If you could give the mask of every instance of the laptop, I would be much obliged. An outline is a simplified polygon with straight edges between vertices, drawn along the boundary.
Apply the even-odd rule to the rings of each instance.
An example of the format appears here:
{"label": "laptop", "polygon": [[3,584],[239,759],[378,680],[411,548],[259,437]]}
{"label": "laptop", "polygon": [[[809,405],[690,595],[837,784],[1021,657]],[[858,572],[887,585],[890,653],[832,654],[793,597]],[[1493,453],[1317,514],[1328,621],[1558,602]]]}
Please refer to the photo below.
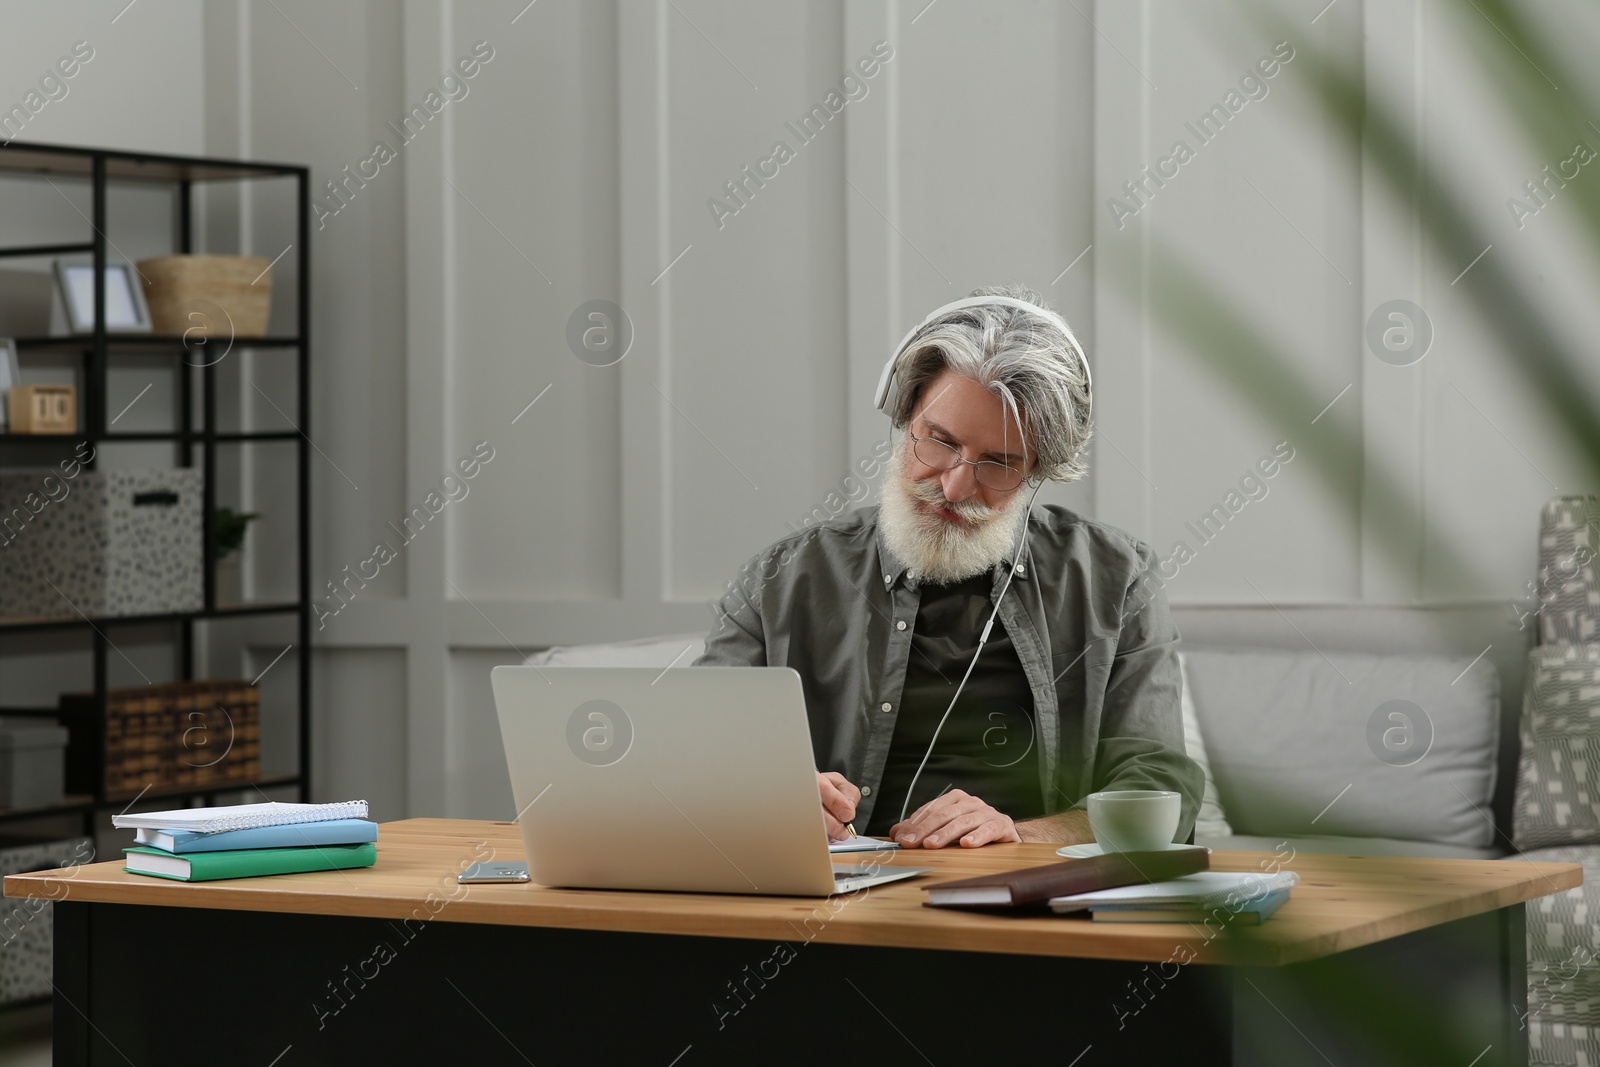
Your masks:
{"label": "laptop", "polygon": [[881,862],[831,863],[800,677],[791,667],[634,668],[499,666],[490,674],[531,880],[546,886],[808,896],[829,896],[913,877],[932,868],[894,867]]}

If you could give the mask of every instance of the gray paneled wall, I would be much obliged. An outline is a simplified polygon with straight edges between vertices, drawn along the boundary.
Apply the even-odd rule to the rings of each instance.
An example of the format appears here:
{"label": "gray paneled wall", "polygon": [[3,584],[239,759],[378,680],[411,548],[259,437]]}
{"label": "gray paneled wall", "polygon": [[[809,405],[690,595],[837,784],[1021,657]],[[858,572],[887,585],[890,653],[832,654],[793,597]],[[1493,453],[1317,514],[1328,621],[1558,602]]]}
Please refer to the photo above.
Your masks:
{"label": "gray paneled wall", "polygon": [[[1168,596],[1182,604],[1487,604],[1516,597],[1531,573],[1537,508],[1549,495],[1595,488],[1455,281],[1468,263],[1434,262],[1379,177],[1315,113],[1304,72],[1311,48],[1363,64],[1367,80],[1465,185],[1506,262],[1541,278],[1538,293],[1574,336],[1593,336],[1593,263],[1570,245],[1560,199],[1518,221],[1504,203],[1563,146],[1533,145],[1491,105],[1469,62],[1472,28],[1422,2],[1281,3],[1282,33],[1244,22],[1228,2],[1102,3],[668,0],[351,3],[235,0],[203,9],[204,111],[192,67],[151,75],[173,107],[79,139],[304,161],[330,183],[314,241],[316,579],[328,613],[317,637],[319,794],[367,793],[379,814],[507,815],[486,670],[544,645],[705,628],[706,605],[745,558],[816,511],[839,511],[863,490],[851,477],[887,434],[868,397],[889,346],[924,312],[981,284],[1020,280],[1043,292],[1079,329],[1095,366],[1099,428],[1090,479],[1043,496],[1126,528],[1172,558]],[[1279,350],[1301,385],[1226,376],[1165,322],[1188,292],[1161,263],[1182,255]],[[1435,330],[1428,356],[1404,367],[1378,359],[1364,338],[1372,310],[1393,298],[1420,304]],[[207,204],[208,235],[270,257],[282,248],[265,195]],[[568,340],[575,311],[600,299],[626,309],[632,344],[621,362],[579,358]],[[269,421],[255,390],[293,388],[258,358],[236,381],[241,418]],[[374,580],[347,579],[382,544],[394,552]],[[265,662],[266,636],[214,653]],[[259,540],[253,580],[282,578]],[[1571,2],[1564,18],[1596,18]]]}
{"label": "gray paneled wall", "polygon": [[[244,4],[254,154],[307,158],[326,178],[366,157],[372,140],[394,141],[398,156],[317,234],[319,371],[319,569],[333,577],[436,490],[447,500],[436,519],[318,635],[324,648],[390,652],[324,655],[319,668],[406,694],[405,719],[359,699],[319,711],[368,724],[416,811],[505,815],[486,669],[542,645],[703,628],[706,604],[747,555],[817,512],[837,511],[862,489],[844,480],[887,433],[867,399],[889,345],[923,312],[982,283],[1023,280],[1046,294],[1084,334],[1101,384],[1094,474],[1045,497],[1126,527],[1167,555],[1186,542],[1167,592],[1178,603],[1408,603],[1512,596],[1530,570],[1535,509],[1552,490],[1529,466],[1577,488],[1559,440],[1503,377],[1438,269],[1393,275],[1395,238],[1360,162],[1314,116],[1293,48],[1233,17],[1230,4],[836,3],[546,2],[316,8],[290,3],[343,71],[291,38],[280,16]],[[1189,256],[1279,346],[1318,403],[1281,391],[1254,402],[1195,356],[1152,314],[1178,295],[1153,267],[1152,244]],[[1353,3],[1316,15],[1283,4],[1305,42],[1372,65],[1419,63],[1433,82],[1405,83],[1437,107],[1454,83],[1434,52],[1456,46],[1442,31],[1405,38],[1403,17]],[[1407,369],[1379,363],[1363,343],[1365,313],[1392,292],[1430,308],[1439,333],[1430,357]],[[579,360],[568,343],[569,319],[594,299],[621,304],[632,328],[628,355],[610,367]],[[1173,179],[1120,220],[1109,201],[1183,138],[1195,148]],[[1377,540],[1368,485],[1378,471],[1408,491],[1407,543]],[[1441,573],[1429,546],[1462,526],[1471,574]],[[482,441],[494,456],[450,495],[442,479]],[[1188,128],[1236,89],[1248,102],[1195,135]],[[432,88],[440,114],[393,134]],[[453,90],[442,75],[476,53],[479,66]],[[1381,42],[1362,44],[1366,20],[1384,24]],[[1500,429],[1461,424],[1464,411]]]}

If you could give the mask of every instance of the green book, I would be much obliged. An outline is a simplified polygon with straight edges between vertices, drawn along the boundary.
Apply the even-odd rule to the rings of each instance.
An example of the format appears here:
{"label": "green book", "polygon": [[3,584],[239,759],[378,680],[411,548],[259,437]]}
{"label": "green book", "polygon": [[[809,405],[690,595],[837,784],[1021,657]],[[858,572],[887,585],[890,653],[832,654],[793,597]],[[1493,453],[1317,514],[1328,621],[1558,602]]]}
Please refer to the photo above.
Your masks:
{"label": "green book", "polygon": [[233,850],[178,854],[147,846],[125,847],[125,871],[184,881],[201,881],[374,866],[377,856],[376,843],[366,842],[361,844]]}

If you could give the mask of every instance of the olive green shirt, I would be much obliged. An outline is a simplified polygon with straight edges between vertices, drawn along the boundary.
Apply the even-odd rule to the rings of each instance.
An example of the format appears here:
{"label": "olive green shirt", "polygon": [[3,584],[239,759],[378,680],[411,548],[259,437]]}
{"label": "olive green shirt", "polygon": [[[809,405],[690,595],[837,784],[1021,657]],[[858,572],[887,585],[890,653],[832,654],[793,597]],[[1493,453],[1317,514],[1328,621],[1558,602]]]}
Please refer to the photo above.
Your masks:
{"label": "olive green shirt", "polygon": [[[1166,789],[1183,794],[1177,842],[1190,838],[1203,786],[1201,770],[1185,753],[1180,708],[1179,636],[1159,586],[1139,585],[1154,559],[1149,546],[1113,527],[1088,520],[1058,505],[1034,506],[1024,529],[1027,543],[999,612],[1032,692],[1036,720],[1039,789],[1046,814],[1085,806],[1089,792],[1112,789]],[[715,627],[696,666],[789,666],[802,680],[817,769],[836,771],[863,790],[855,821],[870,823],[895,729],[922,592],[882,538],[874,505],[783,538],[749,560],[715,608]],[[1016,543],[993,569],[991,600],[1000,596]]]}

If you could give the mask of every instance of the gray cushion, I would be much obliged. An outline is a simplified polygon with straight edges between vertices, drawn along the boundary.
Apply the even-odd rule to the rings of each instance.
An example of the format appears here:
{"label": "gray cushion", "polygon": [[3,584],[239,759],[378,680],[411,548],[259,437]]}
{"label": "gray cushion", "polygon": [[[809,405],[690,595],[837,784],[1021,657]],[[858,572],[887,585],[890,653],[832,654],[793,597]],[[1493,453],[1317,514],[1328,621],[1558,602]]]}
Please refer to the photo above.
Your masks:
{"label": "gray cushion", "polygon": [[1600,842],[1600,645],[1544,645],[1530,651],[1521,727],[1521,754],[1514,809],[1514,837],[1519,848]]}
{"label": "gray cushion", "polygon": [[1195,843],[1216,849],[1231,849],[1268,852],[1281,851],[1285,844],[1299,853],[1474,859],[1498,859],[1506,853],[1503,849],[1466,847],[1432,842],[1376,837],[1359,837],[1324,835],[1231,835],[1202,838],[1197,832]]}
{"label": "gray cushion", "polygon": [[1484,659],[1427,655],[1384,656],[1343,652],[1188,649],[1185,662],[1224,812],[1238,834],[1378,837],[1494,849],[1497,836],[1489,812],[1495,782],[1499,727],[1498,683],[1494,670]]}
{"label": "gray cushion", "polygon": [[1191,685],[1188,680],[1184,653],[1179,651],[1178,658],[1182,686],[1181,707],[1186,755],[1200,766],[1204,781],[1204,792],[1196,818],[1194,829],[1196,837],[1221,837],[1231,835],[1233,831],[1220,804],[1204,736],[1194,704]]}

